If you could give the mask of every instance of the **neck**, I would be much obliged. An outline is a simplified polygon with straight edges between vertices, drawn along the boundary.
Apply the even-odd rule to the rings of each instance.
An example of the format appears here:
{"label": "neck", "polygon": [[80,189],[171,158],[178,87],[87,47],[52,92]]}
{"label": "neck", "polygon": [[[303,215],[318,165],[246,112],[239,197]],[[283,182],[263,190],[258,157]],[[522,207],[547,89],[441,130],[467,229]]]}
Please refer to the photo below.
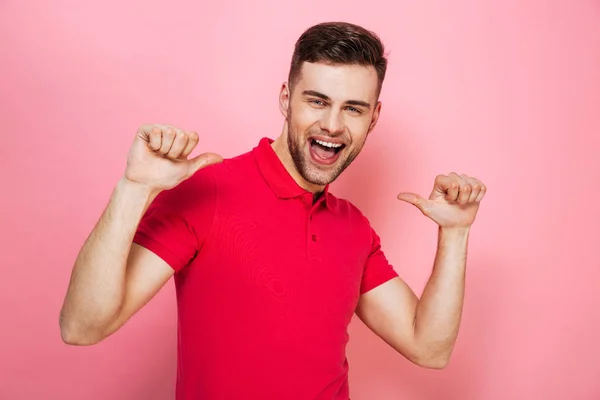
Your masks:
{"label": "neck", "polygon": [[315,194],[319,194],[323,192],[325,186],[316,185],[306,181],[300,174],[297,169],[290,153],[287,141],[287,124],[286,124],[282,133],[271,145],[276,154],[288,172],[299,186],[306,190]]}

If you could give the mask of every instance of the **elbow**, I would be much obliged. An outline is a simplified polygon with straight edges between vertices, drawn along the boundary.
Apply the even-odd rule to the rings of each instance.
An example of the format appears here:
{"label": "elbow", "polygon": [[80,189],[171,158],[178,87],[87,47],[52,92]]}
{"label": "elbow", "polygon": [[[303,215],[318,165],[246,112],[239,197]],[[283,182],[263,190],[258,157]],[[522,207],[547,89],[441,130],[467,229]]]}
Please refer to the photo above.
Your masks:
{"label": "elbow", "polygon": [[59,322],[61,338],[64,344],[75,346],[90,346],[98,343],[104,339],[104,335],[98,333],[90,329],[85,329],[75,322],[61,318]]}
{"label": "elbow", "polygon": [[76,331],[70,330],[61,329],[61,338],[64,343],[71,346],[90,346],[99,343],[102,339],[94,336],[77,333]]}
{"label": "elbow", "polygon": [[448,366],[449,362],[449,357],[434,357],[436,358],[431,358],[421,361],[418,365],[424,368],[438,370],[442,370],[446,368]]}
{"label": "elbow", "polygon": [[418,356],[414,357],[410,360],[415,364],[426,369],[441,370],[445,369],[449,364],[451,356],[451,350],[447,351],[425,351],[421,352]]}

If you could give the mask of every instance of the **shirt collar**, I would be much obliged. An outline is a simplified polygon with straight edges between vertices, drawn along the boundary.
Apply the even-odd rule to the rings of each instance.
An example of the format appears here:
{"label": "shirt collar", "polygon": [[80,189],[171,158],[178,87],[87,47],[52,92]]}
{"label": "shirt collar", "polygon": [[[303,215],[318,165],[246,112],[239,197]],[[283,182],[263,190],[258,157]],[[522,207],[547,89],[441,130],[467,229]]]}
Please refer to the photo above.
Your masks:
{"label": "shirt collar", "polygon": [[[297,183],[289,173],[271,146],[274,140],[264,136],[253,150],[254,157],[258,167],[264,179],[276,195],[280,198],[292,198],[313,196],[313,194],[300,186]],[[329,185],[326,185],[322,194],[318,201],[325,201],[327,205],[331,210],[334,205],[334,197],[329,191]]]}

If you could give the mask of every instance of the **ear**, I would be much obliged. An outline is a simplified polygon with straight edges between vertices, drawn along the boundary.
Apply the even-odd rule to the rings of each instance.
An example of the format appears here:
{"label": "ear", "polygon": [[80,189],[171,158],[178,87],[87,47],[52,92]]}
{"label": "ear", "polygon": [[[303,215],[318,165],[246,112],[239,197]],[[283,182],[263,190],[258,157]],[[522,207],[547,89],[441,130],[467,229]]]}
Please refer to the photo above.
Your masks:
{"label": "ear", "polygon": [[282,85],[279,96],[279,105],[280,111],[283,115],[286,119],[287,118],[290,99],[290,92],[289,87],[287,82],[284,82]]}
{"label": "ear", "polygon": [[369,128],[367,134],[371,133],[371,132],[375,127],[379,118],[380,113],[382,104],[379,100],[376,105],[374,110]]}

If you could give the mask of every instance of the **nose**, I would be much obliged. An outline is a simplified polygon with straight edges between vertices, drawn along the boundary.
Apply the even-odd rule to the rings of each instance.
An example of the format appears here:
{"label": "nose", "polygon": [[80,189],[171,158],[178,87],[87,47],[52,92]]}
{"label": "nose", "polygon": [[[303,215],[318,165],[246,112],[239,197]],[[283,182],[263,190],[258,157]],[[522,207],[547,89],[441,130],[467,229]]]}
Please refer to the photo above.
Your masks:
{"label": "nose", "polygon": [[341,113],[331,107],[323,116],[320,122],[320,128],[325,131],[332,135],[342,133],[344,129]]}

